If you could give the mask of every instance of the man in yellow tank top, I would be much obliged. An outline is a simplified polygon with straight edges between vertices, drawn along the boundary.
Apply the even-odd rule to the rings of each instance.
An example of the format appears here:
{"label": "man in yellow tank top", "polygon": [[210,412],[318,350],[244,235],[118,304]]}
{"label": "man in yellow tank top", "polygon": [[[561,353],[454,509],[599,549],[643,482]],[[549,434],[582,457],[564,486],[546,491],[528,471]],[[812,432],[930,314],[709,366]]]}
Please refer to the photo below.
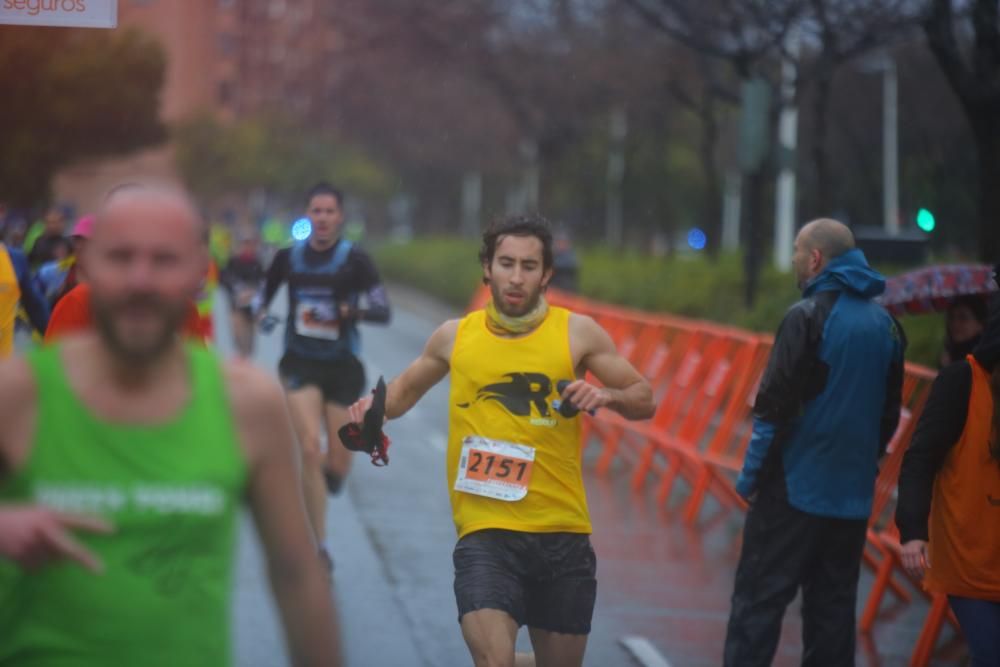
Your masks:
{"label": "man in yellow tank top", "polygon": [[[536,215],[498,219],[484,235],[480,258],[493,300],[483,309],[444,324],[430,337],[422,354],[387,388],[386,418],[401,417],[434,385],[451,372],[447,469],[450,498],[458,537],[454,553],[456,599],[462,632],[476,665],[515,665],[515,640],[519,627],[527,624],[538,665],[582,665],[596,594],[596,560],[589,538],[591,527],[582,478],[578,412],[609,408],[630,419],[647,419],[655,412],[649,383],[617,352],[609,335],[590,318],[547,305],[543,295],[553,272],[552,236],[548,222]],[[365,398],[350,407],[351,421],[361,424],[372,398]],[[581,379],[588,371],[603,384],[599,387]]]}

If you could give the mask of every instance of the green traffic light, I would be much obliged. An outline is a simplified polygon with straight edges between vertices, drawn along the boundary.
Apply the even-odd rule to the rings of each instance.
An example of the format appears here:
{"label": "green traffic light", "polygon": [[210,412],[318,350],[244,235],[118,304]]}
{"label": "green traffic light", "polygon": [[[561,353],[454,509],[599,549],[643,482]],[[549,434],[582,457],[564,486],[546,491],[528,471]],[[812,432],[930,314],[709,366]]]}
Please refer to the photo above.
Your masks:
{"label": "green traffic light", "polygon": [[935,229],[936,223],[934,215],[927,209],[922,208],[917,212],[916,221],[918,227],[925,232],[930,233]]}

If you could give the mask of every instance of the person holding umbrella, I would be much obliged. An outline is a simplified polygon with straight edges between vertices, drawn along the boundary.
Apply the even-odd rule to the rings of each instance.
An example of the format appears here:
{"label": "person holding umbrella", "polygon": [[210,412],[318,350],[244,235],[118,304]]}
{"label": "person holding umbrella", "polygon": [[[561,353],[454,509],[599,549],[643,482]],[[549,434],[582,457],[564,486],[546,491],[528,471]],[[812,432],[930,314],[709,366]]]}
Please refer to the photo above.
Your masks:
{"label": "person holding umbrella", "polygon": [[899,482],[899,496],[896,515],[902,547],[901,562],[908,573],[932,592],[945,594],[969,644],[973,667],[1000,665],[1000,294],[991,296],[990,316],[981,339],[974,351],[965,358],[944,368],[935,380],[911,444],[904,457]]}
{"label": "person holding umbrella", "polygon": [[946,327],[944,344],[939,363],[940,368],[956,362],[963,361],[975,348],[981,339],[988,315],[988,304],[986,295],[970,294],[957,297],[950,303],[946,311]]}

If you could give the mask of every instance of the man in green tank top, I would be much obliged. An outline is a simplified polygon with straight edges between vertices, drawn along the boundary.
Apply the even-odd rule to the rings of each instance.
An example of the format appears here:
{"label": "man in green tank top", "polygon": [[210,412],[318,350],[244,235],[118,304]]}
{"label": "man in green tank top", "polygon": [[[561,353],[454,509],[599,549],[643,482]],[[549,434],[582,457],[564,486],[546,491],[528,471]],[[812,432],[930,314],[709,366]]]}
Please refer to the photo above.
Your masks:
{"label": "man in green tank top", "polygon": [[0,364],[0,665],[35,667],[134,665],[214,667],[231,663],[229,608],[234,562],[237,509],[247,501],[266,552],[271,583],[284,622],[289,653],[295,665],[339,665],[339,642],[331,593],[304,510],[292,431],[279,384],[243,361],[223,365],[211,351],[187,346],[179,335],[187,308],[208,268],[202,223],[188,200],[180,194],[143,186],[133,186],[114,192],[105,203],[81,260],[90,284],[95,330]]}

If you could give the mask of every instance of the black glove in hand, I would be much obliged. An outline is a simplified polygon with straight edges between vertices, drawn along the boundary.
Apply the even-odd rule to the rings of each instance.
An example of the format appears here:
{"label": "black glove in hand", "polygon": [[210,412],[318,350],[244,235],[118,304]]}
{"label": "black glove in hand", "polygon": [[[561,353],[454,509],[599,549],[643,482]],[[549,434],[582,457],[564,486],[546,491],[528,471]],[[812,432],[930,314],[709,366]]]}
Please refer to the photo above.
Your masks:
{"label": "black glove in hand", "polygon": [[381,375],[373,392],[373,398],[371,406],[365,413],[361,427],[354,423],[349,423],[338,429],[338,435],[343,445],[351,451],[363,451],[371,456],[373,465],[380,466],[388,465],[389,459],[387,453],[391,440],[383,433],[382,429],[385,419],[386,385]]}

